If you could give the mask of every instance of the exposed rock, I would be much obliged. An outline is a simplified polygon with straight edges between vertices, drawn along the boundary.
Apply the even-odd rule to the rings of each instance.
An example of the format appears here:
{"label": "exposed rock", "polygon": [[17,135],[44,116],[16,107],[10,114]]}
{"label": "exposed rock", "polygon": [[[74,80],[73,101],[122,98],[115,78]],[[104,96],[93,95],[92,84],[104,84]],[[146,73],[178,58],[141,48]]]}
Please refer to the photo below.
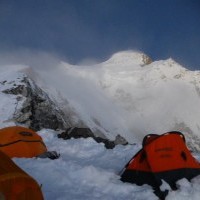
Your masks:
{"label": "exposed rock", "polygon": [[152,63],[152,59],[148,56],[146,54],[142,54],[143,63],[146,65],[147,65]]}
{"label": "exposed rock", "polygon": [[105,147],[108,149],[112,149],[116,146],[115,145],[114,141],[110,141],[110,140],[98,137],[94,137],[93,139],[98,143],[104,143]]}
{"label": "exposed rock", "polygon": [[26,85],[16,85],[18,86],[14,85],[13,84],[14,87],[3,91],[4,93],[9,94],[17,95],[21,95],[25,97],[29,96],[28,95],[27,92],[28,92],[25,86]]}
{"label": "exposed rock", "polygon": [[114,142],[116,146],[117,145],[119,144],[123,145],[127,145],[128,143],[125,138],[120,135],[117,135]]}
{"label": "exposed rock", "polygon": [[74,138],[83,138],[94,137],[94,135],[92,131],[88,128],[81,128],[75,127],[73,128],[69,128],[65,131],[58,135],[59,138],[67,139]]}
{"label": "exposed rock", "polygon": [[24,76],[20,84],[16,85],[15,83],[11,88],[1,91],[7,94],[17,95],[17,99],[18,103],[23,105],[19,108],[16,108],[15,114],[14,115],[13,120],[21,124],[25,124],[26,126],[35,130],[39,130],[43,128],[47,128],[56,130],[57,129],[64,129],[68,127],[69,125],[64,119],[64,114],[55,104],[42,89],[41,89],[31,80],[28,77]]}
{"label": "exposed rock", "polygon": [[105,138],[95,136],[95,134],[91,131],[92,130],[88,128],[84,128],[72,127],[74,128],[69,128],[65,131],[60,134],[58,134],[58,138],[61,138],[67,140],[67,139],[76,138],[86,138],[90,137],[94,139],[96,142],[100,143],[104,143],[105,147],[108,149],[113,149],[116,145],[120,144],[125,145],[129,143],[121,136],[120,135],[116,136],[116,137],[115,141],[111,141]]}

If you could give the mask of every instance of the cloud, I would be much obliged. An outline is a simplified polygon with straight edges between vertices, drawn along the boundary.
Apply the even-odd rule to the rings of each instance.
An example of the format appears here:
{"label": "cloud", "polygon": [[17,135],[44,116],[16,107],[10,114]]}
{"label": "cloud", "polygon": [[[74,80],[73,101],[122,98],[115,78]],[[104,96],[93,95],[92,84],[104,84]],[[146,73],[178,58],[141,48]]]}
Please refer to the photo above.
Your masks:
{"label": "cloud", "polygon": [[21,65],[26,65],[32,68],[43,70],[54,68],[64,59],[55,54],[42,51],[38,51],[22,48],[24,49],[20,49],[13,51],[0,51],[0,66],[7,65],[9,66],[14,65],[23,64]]}
{"label": "cloud", "polygon": [[102,62],[98,60],[93,58],[86,58],[77,63],[78,66],[91,66],[99,63]]}

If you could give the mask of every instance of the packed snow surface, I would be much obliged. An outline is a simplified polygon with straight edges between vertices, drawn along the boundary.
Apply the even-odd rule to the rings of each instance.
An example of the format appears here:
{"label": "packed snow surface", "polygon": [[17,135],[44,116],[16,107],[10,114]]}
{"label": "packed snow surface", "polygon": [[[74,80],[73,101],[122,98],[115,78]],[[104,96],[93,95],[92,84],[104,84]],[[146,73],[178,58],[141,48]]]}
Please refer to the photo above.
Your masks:
{"label": "packed snow surface", "polygon": [[[115,148],[110,150],[106,149],[102,143],[98,144],[92,139],[78,139],[64,140],[57,138],[55,131],[45,129],[39,132],[40,136],[42,136],[49,150],[55,150],[61,154],[60,158],[56,160],[34,158],[30,159],[20,158],[14,158],[14,160],[19,166],[36,179],[39,184],[42,185],[42,191],[46,200],[95,200],[121,200],[125,199],[130,200],[142,200],[146,199],[151,200],[157,200],[158,198],[154,194],[151,187],[147,185],[142,186],[138,186],[134,184],[125,183],[121,182],[119,174],[125,165],[141,147],[140,145],[133,145],[123,146],[119,145]],[[178,191],[170,191],[166,199],[167,200],[199,200],[200,192],[200,176],[195,178],[190,182],[184,179],[178,181]]]}

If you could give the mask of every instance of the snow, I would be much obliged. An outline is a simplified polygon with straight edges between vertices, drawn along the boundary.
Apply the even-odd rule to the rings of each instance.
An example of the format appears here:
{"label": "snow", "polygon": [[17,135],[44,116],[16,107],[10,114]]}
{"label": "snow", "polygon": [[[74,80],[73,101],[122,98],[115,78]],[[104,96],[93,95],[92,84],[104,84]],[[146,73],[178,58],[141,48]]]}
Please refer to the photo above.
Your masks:
{"label": "snow", "polygon": [[[57,138],[55,131],[45,129],[39,132],[40,135],[43,139],[49,150],[55,150],[61,154],[60,158],[56,160],[33,158],[32,159],[18,158],[13,159],[17,164],[29,174],[36,179],[39,184],[42,185],[42,191],[46,200],[64,200],[68,199],[75,200],[81,199],[86,200],[120,200],[124,199],[131,200],[142,200],[146,199],[151,200],[155,200],[159,199],[154,194],[152,189],[149,185],[138,186],[134,184],[126,183],[121,182],[119,174],[125,165],[141,147],[141,145],[134,145],[122,146],[120,145],[111,150],[105,149],[104,145],[100,143],[96,143],[93,139],[78,139],[64,140]],[[175,199],[176,200],[199,200],[200,190],[199,186],[200,182],[200,176],[195,178],[190,182],[184,179],[177,181],[178,191],[170,191],[166,199],[167,200]],[[162,186],[163,190],[168,188],[165,182]]]}
{"label": "snow", "polygon": [[121,65],[132,65],[136,66],[141,65],[145,65],[145,58],[147,58],[147,57],[144,53],[130,50],[128,51],[126,51],[118,52],[111,56],[111,58],[107,60],[104,64],[112,66]]}
{"label": "snow", "polygon": [[[141,186],[121,182],[119,174],[125,165],[140,148],[141,141],[144,135],[151,133],[161,134],[168,131],[177,130],[184,132],[191,139],[195,134],[199,139],[200,97],[200,71],[190,71],[181,66],[172,59],[156,61],[145,66],[143,54],[129,51],[116,53],[107,61],[89,66],[77,66],[62,62],[56,62],[55,66],[40,68],[31,68],[27,65],[0,66],[0,127],[15,125],[13,118],[14,113],[24,103],[18,101],[16,96],[2,93],[2,91],[14,87],[19,83],[23,76],[27,74],[48,93],[50,97],[57,101],[63,110],[70,111],[75,124],[81,121],[94,131],[103,133],[112,140],[118,134],[123,136],[131,143],[137,142],[138,145],[118,146],[112,150],[106,150],[103,144],[99,144],[91,139],[64,140],[56,138],[56,132],[49,130],[41,130],[39,133],[43,138],[49,150],[55,150],[62,155],[58,160],[40,159],[13,159],[18,165],[38,181],[42,186],[42,190],[46,200],[76,199],[99,200],[116,200],[127,199],[142,200],[146,199],[151,200],[157,199],[153,192],[151,187],[147,185]],[[196,177],[190,182],[184,179],[177,181],[178,191],[170,191],[166,199],[197,200],[200,194],[200,177]],[[195,144],[195,137],[190,145],[200,150],[199,144]],[[162,190],[168,187],[166,183],[162,183]],[[195,155],[200,160],[200,154]]]}
{"label": "snow", "polygon": [[[174,130],[181,131],[187,134],[188,130],[194,135],[199,136],[200,124],[199,125],[200,111],[200,72],[187,70],[172,59],[155,61],[147,65],[141,64],[144,54],[130,51],[115,53],[109,60],[101,63],[88,66],[79,66],[61,62],[54,68],[50,68],[48,72],[44,70],[36,69],[41,78],[46,86],[47,92],[62,105],[62,110],[67,110],[72,109],[77,119],[81,119],[84,124],[89,127],[95,132],[100,132],[111,139],[119,134],[126,138],[131,143],[141,141],[146,134],[152,133],[161,134],[165,132]],[[58,93],[61,98],[59,100]],[[75,123],[79,121],[75,119]]]}
{"label": "snow", "polygon": [[117,199],[119,200],[124,199],[134,199],[141,200],[145,198],[152,199],[156,199],[155,195],[152,193],[152,189],[148,186],[141,187],[134,185],[120,182],[119,172],[123,169],[124,166],[138,149],[138,145],[132,146],[119,146],[112,150],[105,149],[104,145],[96,143],[93,139],[81,139],[63,140],[57,138],[54,131],[50,130],[41,130],[39,133],[43,138],[49,150],[56,150],[62,155],[58,160],[40,159],[20,159],[15,158],[14,161],[23,169],[38,181],[39,184],[42,184],[42,190],[46,200],[77,199],[93,200],[98,199],[112,200]]}
{"label": "snow", "polygon": [[[17,76],[17,72],[28,74],[40,87],[46,91],[51,98],[58,102],[62,110],[66,112],[70,119],[73,126],[79,126],[83,124],[89,127],[97,134],[103,134],[113,140],[117,134],[124,136],[130,143],[140,142],[145,135],[151,133],[161,134],[165,132],[175,130],[184,132],[187,138],[188,131],[195,136],[199,136],[200,125],[198,120],[200,117],[200,71],[189,71],[170,58],[166,60],[155,61],[148,64],[144,64],[144,54],[140,52],[128,51],[116,53],[107,61],[89,66],[69,65],[71,64],[62,61],[58,62],[54,62],[54,67],[49,63],[50,67],[47,69],[48,62],[41,60],[40,67],[33,67],[30,71],[30,67],[25,65],[14,65],[1,67],[2,73],[0,75],[0,79],[12,79]],[[36,63],[40,62],[39,57]],[[42,64],[46,65],[42,68]],[[194,140],[190,142],[194,143]]]}
{"label": "snow", "polygon": [[200,176],[197,176],[199,177],[193,179],[191,182],[191,183],[187,180],[186,179],[182,179],[177,182],[178,188],[178,190],[176,191],[171,191],[168,195],[166,199],[167,200],[172,200],[170,199],[179,200],[197,200],[199,199],[200,191],[199,185],[200,183]]}
{"label": "snow", "polygon": [[22,105],[23,101],[18,101],[15,95],[7,94],[3,93],[2,91],[8,90],[18,86],[17,85],[20,83],[21,85],[24,84],[20,81],[23,79],[24,75],[25,74],[20,71],[22,70],[26,68],[27,68],[27,66],[21,65],[15,65],[11,66],[1,66],[0,68],[1,72],[0,77],[0,97],[1,101],[0,106],[0,127],[10,126],[15,125],[14,121],[13,120],[13,116],[15,113],[16,109],[20,108]]}

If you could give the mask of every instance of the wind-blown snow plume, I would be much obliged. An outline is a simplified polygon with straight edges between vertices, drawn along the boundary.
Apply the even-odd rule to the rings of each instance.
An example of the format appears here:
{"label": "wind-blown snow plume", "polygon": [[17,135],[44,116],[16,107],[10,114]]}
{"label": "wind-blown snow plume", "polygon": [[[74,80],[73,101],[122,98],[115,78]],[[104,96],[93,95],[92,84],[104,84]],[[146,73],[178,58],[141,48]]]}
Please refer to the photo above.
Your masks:
{"label": "wind-blown snow plume", "polygon": [[[104,62],[85,66],[72,65],[50,54],[44,53],[21,53],[21,56],[12,56],[16,59],[9,59],[14,63],[18,57],[20,64],[26,64],[32,67],[32,72],[34,71],[36,75],[32,75],[29,69],[29,74],[53,99],[59,103],[63,110],[68,114],[71,124],[79,126],[88,126],[97,134],[101,134],[106,135],[112,139],[119,134],[123,136],[131,142],[141,141],[144,135],[151,133],[156,133],[160,134],[164,132],[175,130],[183,131],[191,144],[195,142],[198,149],[198,140],[193,138],[199,135],[200,126],[198,121],[199,117],[200,97],[200,73],[197,71],[189,71],[171,59],[152,62],[148,56],[140,52],[129,51],[115,53],[111,58]],[[3,62],[10,56],[4,56]]]}

